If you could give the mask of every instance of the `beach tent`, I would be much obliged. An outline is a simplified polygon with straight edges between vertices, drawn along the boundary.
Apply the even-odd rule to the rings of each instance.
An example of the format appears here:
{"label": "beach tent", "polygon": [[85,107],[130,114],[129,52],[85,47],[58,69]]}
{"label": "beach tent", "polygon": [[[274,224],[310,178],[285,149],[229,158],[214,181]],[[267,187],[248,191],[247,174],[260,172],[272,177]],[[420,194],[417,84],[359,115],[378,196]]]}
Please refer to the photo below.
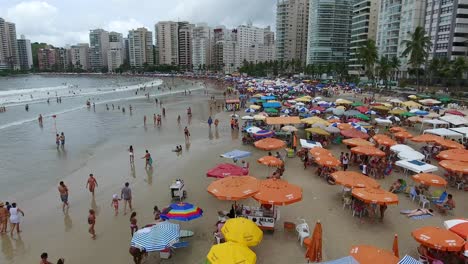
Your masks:
{"label": "beach tent", "polygon": [[302,139],[300,139],[300,143],[303,148],[307,148],[309,149],[313,148],[318,147],[322,148],[322,146],[320,142],[313,141]]}
{"label": "beach tent", "polygon": [[359,264],[353,257],[349,256],[346,256],[348,257],[344,257],[339,259],[323,262],[320,262],[320,264]]}
{"label": "beach tent", "polygon": [[392,123],[392,121],[388,119],[376,118],[375,117],[375,121],[378,125],[379,124],[391,125]]}
{"label": "beach tent", "polygon": [[239,159],[249,157],[251,154],[251,152],[239,150],[235,150],[222,154],[221,156],[225,158],[235,159]]}
{"label": "beach tent", "polygon": [[432,134],[437,135],[442,137],[457,138],[463,138],[463,135],[454,131],[444,128],[439,128],[435,129],[428,129],[424,130],[423,134]]}
{"label": "beach tent", "polygon": [[457,115],[446,115],[439,118],[440,119],[444,121],[448,122],[453,125],[457,126],[460,125],[464,125],[468,124],[468,119],[465,118]]}
{"label": "beach tent", "polygon": [[413,150],[408,150],[406,151],[402,151],[397,154],[398,158],[402,160],[416,160],[420,161],[424,160],[425,156],[425,155],[417,151]]}
{"label": "beach tent", "polygon": [[468,136],[468,127],[460,127],[456,128],[450,128],[448,129],[454,131],[463,135],[463,137],[467,138]]}
{"label": "beach tent", "polygon": [[449,123],[445,121],[436,119],[423,119],[421,127],[421,130],[424,124],[428,124],[432,125],[434,129],[438,126],[440,125],[444,125],[448,127]]}
{"label": "beach tent", "polygon": [[281,103],[277,102],[266,102],[268,103],[263,103],[262,107],[263,106],[265,108],[279,108],[281,107]]}
{"label": "beach tent", "polygon": [[438,170],[438,167],[430,164],[425,163],[421,161],[415,160],[398,160],[400,161],[396,161],[395,165],[396,165],[405,169],[405,170],[409,170],[418,173],[425,173],[434,172]]}
{"label": "beach tent", "polygon": [[423,263],[419,261],[410,256],[406,255],[397,263],[400,264],[421,264]]}

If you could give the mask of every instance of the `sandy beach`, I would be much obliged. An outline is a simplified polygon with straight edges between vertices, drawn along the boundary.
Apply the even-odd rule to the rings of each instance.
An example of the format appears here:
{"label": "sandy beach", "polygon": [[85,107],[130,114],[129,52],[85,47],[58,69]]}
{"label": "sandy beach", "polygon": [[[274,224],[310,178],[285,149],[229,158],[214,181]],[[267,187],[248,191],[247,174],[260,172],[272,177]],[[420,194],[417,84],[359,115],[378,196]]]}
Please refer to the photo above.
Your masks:
{"label": "sandy beach", "polygon": [[[71,173],[60,177],[70,189],[70,208],[66,213],[62,212],[56,184],[32,199],[16,201],[25,214],[21,224],[22,232],[20,236],[0,235],[1,246],[0,263],[13,264],[38,263],[41,252],[48,252],[50,261],[54,262],[60,257],[65,258],[67,264],[89,263],[96,264],[102,263],[125,264],[132,263],[128,250],[131,241],[129,217],[121,212],[116,217],[111,206],[112,194],[119,193],[125,182],[129,182],[134,195],[134,207],[140,227],[153,221],[152,208],[156,205],[162,208],[171,203],[169,187],[172,181],[179,178],[185,181],[188,194],[186,201],[195,204],[203,209],[204,217],[188,222],[178,222],[182,229],[193,230],[194,236],[188,239],[189,247],[177,250],[170,260],[160,260],[157,254],[152,254],[142,263],[203,263],[212,244],[218,210],[229,210],[232,203],[218,200],[206,192],[206,188],[214,179],[206,177],[206,171],[219,163],[229,161],[220,157],[222,153],[235,149],[251,151],[253,155],[247,159],[250,163],[250,174],[260,179],[266,178],[268,168],[256,163],[257,159],[268,153],[242,144],[240,132],[229,128],[230,112],[210,112],[209,96],[216,95],[219,101],[223,100],[222,91],[211,90],[208,96],[202,90],[194,90],[190,96],[164,96],[165,116],[160,127],[153,126],[152,114],[161,112],[161,108],[152,102],[138,101],[137,107],[132,116],[125,115],[118,122],[129,122],[126,128],[120,130],[97,146],[84,163]],[[368,244],[391,250],[394,233],[399,235],[400,256],[407,254],[417,257],[417,243],[411,236],[411,231],[419,227],[430,225],[441,226],[444,220],[468,215],[467,193],[448,186],[448,192],[453,194],[457,204],[453,216],[442,216],[438,213],[432,218],[421,220],[412,220],[399,213],[401,209],[415,209],[419,206],[403,194],[399,194],[399,204],[389,206],[383,222],[369,222],[368,218],[353,217],[349,209],[343,209],[341,198],[342,187],[329,185],[321,178],[315,175],[315,167],[304,169],[300,158],[286,158],[286,170],[283,179],[303,187],[303,201],[281,207],[281,217],[274,233],[265,232],[263,240],[254,250],[257,255],[258,263],[305,263],[305,248],[300,246],[296,233],[283,230],[283,221],[293,222],[298,218],[304,218],[312,228],[316,220],[321,220],[323,227],[323,260],[330,260],[347,256],[352,245],[359,244]],[[87,212],[91,207],[97,211],[96,240],[92,240],[87,232]],[[94,198],[85,187],[89,173],[93,173],[99,183]],[[394,173],[387,178],[378,180],[383,189],[388,189],[396,179],[406,177],[401,173]],[[145,149],[149,149],[154,161],[152,170],[145,170],[143,157]],[[127,149],[132,144],[135,150],[135,171],[130,168]],[[217,129],[208,127],[207,120],[210,115],[220,120],[220,125]],[[346,146],[332,144],[328,148],[338,157],[341,151],[346,151]],[[93,124],[83,123],[81,129],[106,133]],[[185,143],[183,130],[186,125],[190,128],[191,138],[189,143]],[[179,156],[171,150],[178,144],[183,145],[183,153]],[[108,114],[104,105],[98,105],[95,112],[102,115]],[[186,112],[187,106],[192,108],[193,116],[189,124]],[[258,205],[254,199],[239,202],[245,205]],[[70,143],[66,145],[67,152],[73,152],[74,145]],[[143,125],[143,115],[148,115],[148,125]],[[182,120],[180,125],[176,121],[179,114]],[[444,170],[440,169],[436,174],[442,175]],[[355,164],[350,170],[359,170]],[[415,148],[420,145],[409,142]],[[408,183],[412,183],[411,178],[406,178]],[[413,129],[412,134],[420,133]],[[58,157],[57,161],[67,158]]]}

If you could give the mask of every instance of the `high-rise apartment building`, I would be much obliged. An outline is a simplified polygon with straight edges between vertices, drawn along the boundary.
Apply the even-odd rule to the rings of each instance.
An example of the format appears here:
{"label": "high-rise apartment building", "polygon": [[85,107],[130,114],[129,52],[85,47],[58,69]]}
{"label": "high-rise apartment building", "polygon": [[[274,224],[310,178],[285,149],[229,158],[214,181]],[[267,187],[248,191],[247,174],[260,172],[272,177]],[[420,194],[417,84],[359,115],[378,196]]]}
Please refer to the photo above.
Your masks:
{"label": "high-rise apartment building", "polygon": [[87,43],[79,43],[79,44],[71,46],[70,51],[71,63],[75,69],[87,70],[90,68],[89,61],[89,44]]}
{"label": "high-rise apartment building", "polygon": [[46,70],[56,70],[57,68],[57,54],[55,49],[51,48],[42,48],[38,50],[38,60],[39,70],[43,71]]}
{"label": "high-rise apartment building", "polygon": [[33,60],[32,53],[31,44],[30,40],[25,38],[23,34],[20,39],[17,40],[19,66],[21,70],[28,70],[32,69],[33,65]]}
{"label": "high-rise apartment building", "polygon": [[115,72],[115,70],[121,66],[124,62],[124,45],[123,38],[121,33],[114,32],[110,32],[109,35],[109,45],[107,55],[108,68],[108,72]]}
{"label": "high-rise apartment building", "polygon": [[309,9],[308,43],[307,50],[307,64],[322,64],[347,62],[349,58],[349,45],[351,37],[352,0],[310,0]]}
{"label": "high-rise apartment building", "polygon": [[285,61],[300,60],[304,63],[306,62],[307,51],[309,8],[309,0],[277,0],[276,27],[276,59]]}
{"label": "high-rise apartment building", "polygon": [[65,71],[69,69],[70,68],[71,60],[71,54],[70,49],[62,48],[56,48],[55,51],[56,58],[55,62],[56,62],[54,69],[54,70],[59,71]]}
{"label": "high-rise apartment building", "polygon": [[17,44],[16,27],[14,23],[7,22],[2,18],[0,18],[0,69],[19,69],[18,49]]}
{"label": "high-rise apartment building", "polygon": [[187,22],[178,22],[178,58],[179,66],[183,69],[190,71],[192,70],[192,39],[193,29],[194,25]]}
{"label": "high-rise apartment building", "polygon": [[90,68],[95,71],[101,71],[103,68],[108,66],[108,58],[107,54],[109,47],[109,33],[102,29],[94,29],[96,30],[91,30],[89,35],[90,41],[89,56],[89,60]]}
{"label": "high-rise apartment building", "polygon": [[363,65],[360,64],[358,60],[357,53],[358,49],[368,40],[376,40],[377,32],[378,17],[379,5],[379,0],[355,0],[353,6],[352,11],[351,34],[350,48],[349,69],[349,73],[353,75],[359,75],[363,73]]}
{"label": "high-rise apartment building", "polygon": [[468,54],[468,0],[427,0],[427,3],[425,17],[425,31],[427,35],[431,37],[432,47],[429,57],[429,59],[436,58],[447,58],[452,61],[458,57],[466,57]]}
{"label": "high-rise apartment building", "polygon": [[239,56],[238,37],[238,33],[237,29],[227,29],[223,26],[213,28],[214,43],[213,50],[213,57],[212,64],[217,71],[221,71],[224,73],[231,73],[238,70],[240,66],[241,62]]}
{"label": "high-rise apartment building", "polygon": [[196,71],[206,69],[211,65],[212,55],[213,36],[211,28],[206,25],[208,24],[198,24],[193,28],[192,33],[192,60],[193,70]]}
{"label": "high-rise apartment building", "polygon": [[131,67],[142,68],[145,64],[152,65],[154,64],[154,59],[152,37],[152,32],[147,30],[146,28],[139,28],[134,30],[130,30],[128,35],[129,49],[129,62]]}
{"label": "high-rise apartment building", "polygon": [[160,21],[155,26],[155,35],[156,47],[159,58],[159,65],[179,65],[179,60],[178,30],[179,26],[178,22],[166,21]]}
{"label": "high-rise apartment building", "polygon": [[252,47],[258,45],[258,46],[263,45],[264,41],[265,29],[256,27],[249,23],[250,24],[238,26],[237,30],[238,52],[239,59],[241,63],[245,61],[252,62],[256,63],[255,57],[251,56],[252,55],[250,51]]}
{"label": "high-rise apartment building", "polygon": [[379,8],[379,12],[377,38],[377,45],[379,49],[379,56],[394,57],[400,58],[401,62],[400,72],[404,74],[408,71],[407,59],[401,55],[406,48],[405,41],[410,39],[410,33],[413,33],[418,26],[424,26],[425,6],[426,0],[414,0],[410,1],[404,0],[381,0]]}

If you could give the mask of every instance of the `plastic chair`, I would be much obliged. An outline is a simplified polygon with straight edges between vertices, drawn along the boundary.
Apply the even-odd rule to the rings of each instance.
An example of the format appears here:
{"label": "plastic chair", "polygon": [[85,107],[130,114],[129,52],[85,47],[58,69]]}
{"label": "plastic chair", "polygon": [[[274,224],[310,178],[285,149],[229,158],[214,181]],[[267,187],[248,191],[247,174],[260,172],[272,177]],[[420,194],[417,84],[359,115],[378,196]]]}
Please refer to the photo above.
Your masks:
{"label": "plastic chair", "polygon": [[422,208],[425,208],[426,204],[428,204],[431,202],[426,198],[427,197],[423,195],[419,195],[419,202],[420,206],[422,203]]}
{"label": "plastic chair", "polygon": [[435,197],[438,199],[434,199],[433,202],[435,204],[440,204],[444,203],[448,195],[448,194],[445,190],[439,197]]}
{"label": "plastic chair", "polygon": [[301,247],[303,244],[304,238],[308,237],[311,235],[309,226],[308,225],[304,219],[299,219],[300,223],[296,225],[296,230],[298,233],[298,240],[300,240]]}
{"label": "plastic chair", "polygon": [[414,186],[412,187],[411,188],[409,194],[409,195],[413,202],[415,201],[415,200],[418,196],[417,192],[416,191]]}
{"label": "plastic chair", "polygon": [[220,244],[221,243],[221,239],[220,235],[216,232],[214,234],[214,239],[215,237],[216,244]]}
{"label": "plastic chair", "polygon": [[343,211],[346,207],[347,205],[351,210],[352,201],[353,200],[349,197],[344,197],[343,200]]}

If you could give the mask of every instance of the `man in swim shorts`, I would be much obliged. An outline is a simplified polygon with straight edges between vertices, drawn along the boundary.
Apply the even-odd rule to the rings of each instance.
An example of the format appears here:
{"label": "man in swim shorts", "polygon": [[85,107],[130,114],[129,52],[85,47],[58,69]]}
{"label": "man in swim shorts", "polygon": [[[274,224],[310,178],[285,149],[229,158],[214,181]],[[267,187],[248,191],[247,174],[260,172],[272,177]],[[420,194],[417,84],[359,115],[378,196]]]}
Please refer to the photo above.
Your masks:
{"label": "man in swim shorts", "polygon": [[65,210],[65,205],[68,209],[69,206],[68,201],[68,189],[66,185],[65,185],[63,181],[60,181],[58,188],[59,194],[60,194],[60,198],[63,204],[63,208],[61,209]]}

